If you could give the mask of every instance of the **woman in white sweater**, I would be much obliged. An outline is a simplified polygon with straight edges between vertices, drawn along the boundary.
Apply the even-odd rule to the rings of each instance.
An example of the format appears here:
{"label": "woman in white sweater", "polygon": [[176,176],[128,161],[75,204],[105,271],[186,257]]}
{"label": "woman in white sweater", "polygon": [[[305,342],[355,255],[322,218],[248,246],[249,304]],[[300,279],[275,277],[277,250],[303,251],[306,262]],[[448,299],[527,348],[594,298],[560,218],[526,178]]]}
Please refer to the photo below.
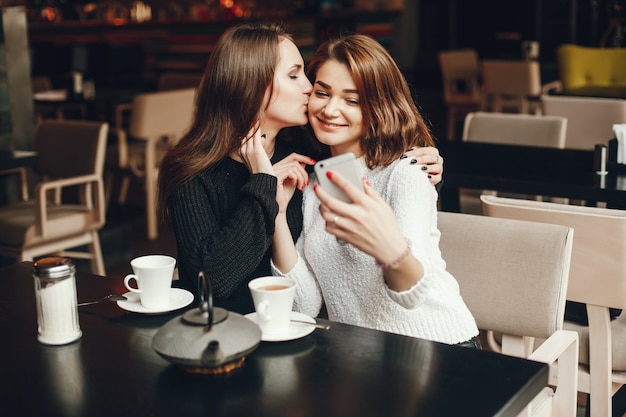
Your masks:
{"label": "woman in white sweater", "polygon": [[[404,77],[387,51],[372,38],[362,35],[350,35],[320,45],[309,66],[309,77],[315,81],[308,106],[309,123],[318,141],[329,147],[332,155],[354,152],[363,177],[364,193],[340,175],[329,171],[328,178],[348,194],[353,204],[334,199],[320,185],[307,186],[303,195],[303,230],[295,246],[284,215],[287,201],[279,202],[272,262],[273,274],[292,276],[297,282],[295,310],[316,317],[324,303],[331,320],[447,343],[479,347],[478,330],[472,315],[461,298],[457,282],[447,271],[439,249],[440,232],[437,227],[437,193],[424,170],[414,168],[417,161],[410,158],[399,159],[403,151],[413,146],[434,146],[433,139],[412,98]],[[290,187],[288,180],[279,186]]]}

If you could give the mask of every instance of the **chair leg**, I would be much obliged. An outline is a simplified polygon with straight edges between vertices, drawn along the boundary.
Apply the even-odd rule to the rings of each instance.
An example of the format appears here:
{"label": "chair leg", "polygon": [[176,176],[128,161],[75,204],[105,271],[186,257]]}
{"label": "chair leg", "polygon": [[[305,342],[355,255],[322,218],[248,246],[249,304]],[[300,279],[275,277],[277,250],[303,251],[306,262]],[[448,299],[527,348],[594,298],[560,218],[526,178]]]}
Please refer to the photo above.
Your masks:
{"label": "chair leg", "polygon": [[92,255],[91,262],[91,269],[93,273],[98,275],[105,276],[106,274],[99,238],[98,231],[91,231],[92,238],[92,242],[89,246],[89,249]]}
{"label": "chair leg", "polygon": [[118,204],[121,205],[125,204],[129,187],[130,185],[130,179],[128,176],[124,176],[122,179],[120,187],[120,192],[118,198]]}
{"label": "chair leg", "polygon": [[589,363],[590,371],[589,394],[590,413],[592,417],[601,416],[608,416],[612,415],[612,395],[611,368],[612,370],[611,331],[609,313],[609,308],[587,304],[587,312],[589,324]]}
{"label": "chair leg", "polygon": [[146,165],[145,176],[146,198],[146,215],[148,239],[155,240],[158,236],[158,222],[156,210],[156,193],[158,173],[158,169],[156,165],[156,143],[154,139],[149,139],[146,144]]}

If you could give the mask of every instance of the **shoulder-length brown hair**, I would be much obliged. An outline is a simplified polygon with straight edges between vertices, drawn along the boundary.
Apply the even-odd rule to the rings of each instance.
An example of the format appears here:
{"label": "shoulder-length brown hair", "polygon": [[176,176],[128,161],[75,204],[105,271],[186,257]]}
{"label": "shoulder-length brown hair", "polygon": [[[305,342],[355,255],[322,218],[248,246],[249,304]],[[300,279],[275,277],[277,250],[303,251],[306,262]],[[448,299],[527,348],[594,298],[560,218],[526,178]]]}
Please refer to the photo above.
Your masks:
{"label": "shoulder-length brown hair", "polygon": [[279,44],[282,39],[292,39],[279,24],[246,23],[231,27],[223,33],[209,59],[199,85],[196,100],[196,111],[189,130],[165,156],[161,165],[158,182],[158,204],[161,215],[165,220],[169,218],[168,199],[175,189],[204,170],[212,168],[240,146],[241,140],[259,119],[263,111],[263,100],[267,90],[272,92],[275,70],[279,60]]}
{"label": "shoulder-length brown hair", "polygon": [[350,34],[326,42],[320,45],[309,64],[307,73],[312,83],[314,83],[317,72],[321,65],[327,61],[333,60],[346,65],[356,85],[363,117],[363,130],[360,142],[365,154],[367,165],[371,168],[388,165],[401,156],[405,151],[414,146],[434,146],[434,141],[430,132],[414,101],[406,80],[393,59],[383,46],[371,37],[359,34]]}

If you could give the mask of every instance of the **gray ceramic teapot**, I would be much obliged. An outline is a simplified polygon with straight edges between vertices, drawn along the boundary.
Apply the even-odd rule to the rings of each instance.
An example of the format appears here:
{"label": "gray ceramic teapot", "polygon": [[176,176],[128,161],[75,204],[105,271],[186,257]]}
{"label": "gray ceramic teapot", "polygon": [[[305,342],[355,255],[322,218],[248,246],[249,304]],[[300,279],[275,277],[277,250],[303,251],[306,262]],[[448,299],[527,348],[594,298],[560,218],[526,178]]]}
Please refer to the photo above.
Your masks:
{"label": "gray ceramic teapot", "polygon": [[212,290],[211,283],[204,272],[200,272],[198,277],[199,295],[199,307],[192,309],[166,323],[154,336],[152,344],[153,348],[160,356],[190,372],[212,374],[228,372],[243,365],[246,356],[257,348],[261,340],[261,332],[257,324],[237,313],[231,312],[219,307],[213,307]]}

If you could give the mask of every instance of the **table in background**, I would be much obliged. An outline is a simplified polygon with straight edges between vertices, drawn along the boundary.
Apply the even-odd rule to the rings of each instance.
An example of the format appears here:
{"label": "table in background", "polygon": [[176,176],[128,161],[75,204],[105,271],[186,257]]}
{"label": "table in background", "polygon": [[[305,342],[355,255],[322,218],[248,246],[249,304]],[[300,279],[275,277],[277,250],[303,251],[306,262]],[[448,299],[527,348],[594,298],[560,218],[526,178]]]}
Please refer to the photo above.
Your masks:
{"label": "table in background", "polygon": [[445,161],[443,184],[440,194],[441,211],[460,211],[458,188],[466,188],[555,197],[561,197],[579,200],[606,202],[610,208],[626,208],[626,173],[610,169],[606,176],[597,175],[593,167],[594,155],[593,151],[522,146],[452,141],[442,141],[437,145]]}
{"label": "table in background", "polygon": [[33,94],[33,98],[35,115],[38,121],[51,117],[60,120],[67,118],[71,118],[87,119],[88,105],[89,100],[87,100],[81,96],[73,97],[69,95],[67,90],[63,89],[50,90],[40,91]]}
{"label": "table in background", "polygon": [[37,153],[33,151],[15,150],[0,150],[0,171],[5,170],[23,167],[31,166],[35,164],[37,159]]}
{"label": "table in background", "polygon": [[[79,316],[83,337],[77,342],[64,346],[45,346],[36,341],[36,315],[31,263],[25,262],[0,269],[3,287],[0,297],[0,331],[4,336],[0,354],[4,359],[2,370],[3,399],[0,403],[0,414],[38,416],[229,416],[409,416],[515,416],[548,382],[548,365],[485,351],[458,347],[332,322],[330,331],[317,330],[302,339],[279,343],[264,342],[247,357],[243,367],[225,375],[196,375],[186,373],[158,356],[151,347],[152,337],[161,326],[180,312],[158,315],[141,315],[123,312],[114,302],[81,309]],[[112,292],[124,293],[123,279],[77,273],[78,301],[97,299]]]}

